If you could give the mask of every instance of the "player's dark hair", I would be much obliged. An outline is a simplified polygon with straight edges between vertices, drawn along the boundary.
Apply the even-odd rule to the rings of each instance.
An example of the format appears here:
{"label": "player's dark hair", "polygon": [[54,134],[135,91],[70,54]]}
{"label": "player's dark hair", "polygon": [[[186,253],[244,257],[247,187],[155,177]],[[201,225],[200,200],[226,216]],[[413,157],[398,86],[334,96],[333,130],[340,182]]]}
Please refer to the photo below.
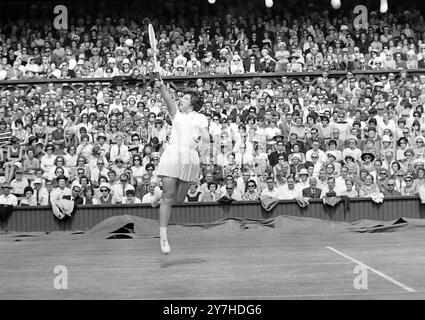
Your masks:
{"label": "player's dark hair", "polygon": [[187,94],[191,95],[191,104],[194,111],[199,112],[202,108],[204,103],[204,99],[201,93],[197,91],[192,89],[189,89],[184,91],[184,94]]}

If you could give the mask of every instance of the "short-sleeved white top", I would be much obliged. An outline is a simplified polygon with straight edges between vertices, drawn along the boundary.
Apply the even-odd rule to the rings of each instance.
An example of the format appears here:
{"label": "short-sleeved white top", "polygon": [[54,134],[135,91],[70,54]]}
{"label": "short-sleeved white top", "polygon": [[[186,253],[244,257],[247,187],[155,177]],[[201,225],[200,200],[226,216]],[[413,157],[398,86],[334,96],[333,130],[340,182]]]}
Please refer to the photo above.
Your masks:
{"label": "short-sleeved white top", "polygon": [[187,114],[181,112],[177,110],[174,117],[172,121],[172,129],[170,137],[170,145],[177,145],[191,149],[194,149],[197,143],[198,138],[200,135],[200,129],[208,127],[208,121],[205,115],[198,113],[193,111]]}

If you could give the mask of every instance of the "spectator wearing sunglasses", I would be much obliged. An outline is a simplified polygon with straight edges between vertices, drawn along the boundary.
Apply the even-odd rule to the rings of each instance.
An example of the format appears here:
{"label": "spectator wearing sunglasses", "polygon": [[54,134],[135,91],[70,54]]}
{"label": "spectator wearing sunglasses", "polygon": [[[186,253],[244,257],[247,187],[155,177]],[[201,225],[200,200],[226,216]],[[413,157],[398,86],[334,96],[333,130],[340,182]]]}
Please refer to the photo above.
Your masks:
{"label": "spectator wearing sunglasses", "polygon": [[247,201],[255,201],[259,199],[259,193],[258,195],[257,185],[255,181],[253,180],[249,180],[247,184],[247,190],[242,196],[242,200]]}
{"label": "spectator wearing sunglasses", "polygon": [[238,201],[242,201],[242,196],[236,188],[236,183],[231,181],[228,182],[227,181],[224,187],[225,191],[225,192],[221,194],[221,196],[219,200],[225,198],[232,200]]}
{"label": "spectator wearing sunglasses", "polygon": [[383,193],[385,197],[390,196],[401,196],[401,194],[399,191],[395,190],[395,180],[393,179],[388,179],[385,185],[385,190],[384,188]]}
{"label": "spectator wearing sunglasses", "polygon": [[414,178],[412,175],[408,174],[404,177],[405,186],[402,187],[400,192],[402,196],[414,196],[418,195],[418,191],[416,186],[414,182]]}
{"label": "spectator wearing sunglasses", "polygon": [[111,187],[108,183],[104,182],[102,183],[101,183],[99,188],[100,192],[99,203],[101,205],[107,205],[114,204],[116,203],[115,198],[111,193]]}

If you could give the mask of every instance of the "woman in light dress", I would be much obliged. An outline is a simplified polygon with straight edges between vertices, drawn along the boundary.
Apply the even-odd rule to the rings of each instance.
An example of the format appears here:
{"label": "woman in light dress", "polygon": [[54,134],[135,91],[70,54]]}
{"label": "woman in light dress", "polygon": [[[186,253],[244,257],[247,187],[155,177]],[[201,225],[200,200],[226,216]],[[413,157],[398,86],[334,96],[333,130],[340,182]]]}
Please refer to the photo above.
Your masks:
{"label": "woman in light dress", "polygon": [[208,121],[206,117],[198,112],[203,107],[203,99],[201,95],[198,91],[189,91],[185,92],[182,98],[177,102],[172,99],[168,90],[160,77],[156,84],[160,87],[161,94],[167,106],[168,112],[172,120],[172,129],[169,144],[162,155],[157,170],[157,174],[162,180],[163,190],[161,194],[157,188],[152,203],[154,207],[158,205],[160,199],[163,198],[160,207],[160,242],[162,253],[169,254],[171,250],[167,238],[167,228],[173,204],[183,202],[187,194],[191,182],[195,182],[199,179],[201,168],[201,162],[206,163],[208,156],[208,146],[210,139],[208,128]]}

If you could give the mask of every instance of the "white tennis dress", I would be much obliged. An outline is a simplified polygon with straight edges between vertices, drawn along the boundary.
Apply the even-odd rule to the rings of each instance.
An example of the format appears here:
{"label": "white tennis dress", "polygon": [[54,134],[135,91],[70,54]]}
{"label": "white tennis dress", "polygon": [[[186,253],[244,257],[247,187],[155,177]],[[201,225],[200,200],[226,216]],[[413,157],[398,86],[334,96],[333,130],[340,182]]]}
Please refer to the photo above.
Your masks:
{"label": "white tennis dress", "polygon": [[208,119],[203,115],[193,111],[187,114],[181,112],[177,110],[172,121],[172,129],[169,144],[162,155],[157,170],[157,176],[161,177],[161,176],[177,178],[184,181],[197,181],[200,174],[200,161],[198,153],[196,150],[197,143],[198,143],[196,139],[200,136],[200,128],[208,128]]}

